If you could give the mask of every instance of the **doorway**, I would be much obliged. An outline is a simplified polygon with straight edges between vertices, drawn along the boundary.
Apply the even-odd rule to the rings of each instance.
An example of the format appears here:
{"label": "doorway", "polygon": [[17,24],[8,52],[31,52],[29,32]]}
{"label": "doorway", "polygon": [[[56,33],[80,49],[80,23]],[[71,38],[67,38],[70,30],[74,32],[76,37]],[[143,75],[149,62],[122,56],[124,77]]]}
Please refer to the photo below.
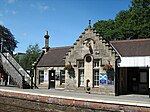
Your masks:
{"label": "doorway", "polygon": [[55,88],[55,70],[49,70],[49,80],[48,89],[53,88]]}
{"label": "doorway", "polygon": [[138,92],[139,76],[139,68],[128,68],[127,71],[127,89],[129,94],[137,94]]}
{"label": "doorway", "polygon": [[132,67],[134,68],[128,68],[127,71],[127,88],[128,94],[148,94],[148,85],[149,79],[148,81],[149,77],[148,71],[145,67],[145,69],[141,69],[137,67],[138,68]]}

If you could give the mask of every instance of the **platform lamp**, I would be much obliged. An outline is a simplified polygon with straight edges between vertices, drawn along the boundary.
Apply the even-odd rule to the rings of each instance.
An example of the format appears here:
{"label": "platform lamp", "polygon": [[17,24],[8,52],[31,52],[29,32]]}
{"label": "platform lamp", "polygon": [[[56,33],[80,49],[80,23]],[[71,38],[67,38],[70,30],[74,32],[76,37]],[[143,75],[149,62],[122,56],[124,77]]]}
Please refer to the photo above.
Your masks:
{"label": "platform lamp", "polygon": [[35,61],[32,65],[31,72],[30,71],[31,79],[31,89],[33,89],[33,82],[34,72],[36,63]]}

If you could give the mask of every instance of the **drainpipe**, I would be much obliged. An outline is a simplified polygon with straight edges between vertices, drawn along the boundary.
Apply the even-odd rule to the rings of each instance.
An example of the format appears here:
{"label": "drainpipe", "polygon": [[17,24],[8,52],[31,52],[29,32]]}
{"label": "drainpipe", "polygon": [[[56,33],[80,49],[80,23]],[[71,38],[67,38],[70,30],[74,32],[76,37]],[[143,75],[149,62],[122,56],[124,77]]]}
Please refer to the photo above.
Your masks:
{"label": "drainpipe", "polygon": [[150,97],[150,67],[148,67],[149,71],[148,73],[149,77],[149,80],[148,89],[149,99]]}
{"label": "drainpipe", "polygon": [[118,63],[122,62],[121,61],[120,57],[118,57],[115,61],[115,96],[119,96],[119,74]]}

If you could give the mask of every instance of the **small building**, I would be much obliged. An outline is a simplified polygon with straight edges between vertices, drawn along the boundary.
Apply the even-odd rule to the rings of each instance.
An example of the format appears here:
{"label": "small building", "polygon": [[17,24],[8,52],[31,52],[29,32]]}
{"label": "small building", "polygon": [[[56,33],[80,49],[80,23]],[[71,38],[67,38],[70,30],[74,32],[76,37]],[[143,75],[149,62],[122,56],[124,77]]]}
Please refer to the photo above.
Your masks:
{"label": "small building", "polygon": [[38,86],[38,87],[45,88],[55,88],[60,87],[64,88],[65,87],[64,82],[65,84],[65,72],[64,68],[65,66],[65,62],[64,58],[65,54],[69,51],[70,47],[68,46],[64,47],[49,48],[45,53],[46,54],[43,54],[41,58],[37,64],[36,69],[36,81],[35,81]]}
{"label": "small building", "polygon": [[131,40],[113,41],[111,43],[112,45],[117,52],[120,58],[120,62],[117,66],[119,67],[118,72],[116,79],[118,82],[118,93],[121,94],[148,94],[148,93],[150,86],[150,39],[137,39],[135,40]]}
{"label": "small building", "polygon": [[34,81],[39,88],[45,88],[52,89],[50,88],[61,89],[71,90],[78,91],[86,91],[89,87],[92,93],[118,95],[123,94],[136,93],[147,94],[149,86],[150,58],[150,39],[129,40],[119,41],[113,41],[109,42],[99,35],[99,34],[95,29],[91,27],[90,23],[89,21],[89,25],[79,37],[76,41],[73,46],[59,47],[53,48],[49,47],[49,37],[47,32],[45,38],[45,46],[43,49],[43,54],[38,60],[36,64],[34,77]]}

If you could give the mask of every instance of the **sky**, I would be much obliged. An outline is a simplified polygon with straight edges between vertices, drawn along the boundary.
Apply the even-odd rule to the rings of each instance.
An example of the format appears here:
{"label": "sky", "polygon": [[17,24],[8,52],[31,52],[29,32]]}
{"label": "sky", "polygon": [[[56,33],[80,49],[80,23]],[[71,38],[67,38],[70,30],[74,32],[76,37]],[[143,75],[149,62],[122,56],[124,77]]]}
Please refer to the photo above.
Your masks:
{"label": "sky", "polygon": [[122,10],[128,10],[130,5],[131,5],[131,0],[0,0],[0,24],[4,26],[9,29],[19,43],[17,45],[17,49],[16,47],[15,52],[25,52],[28,46],[30,45],[34,45],[37,43],[41,49],[44,45],[44,36],[46,31],[48,31],[49,32],[50,40],[49,42],[51,47],[72,46],[73,44],[79,37],[82,33],[87,28],[88,24],[88,20],[91,20],[91,25],[92,25],[99,20],[105,20],[114,19],[117,13]]}

